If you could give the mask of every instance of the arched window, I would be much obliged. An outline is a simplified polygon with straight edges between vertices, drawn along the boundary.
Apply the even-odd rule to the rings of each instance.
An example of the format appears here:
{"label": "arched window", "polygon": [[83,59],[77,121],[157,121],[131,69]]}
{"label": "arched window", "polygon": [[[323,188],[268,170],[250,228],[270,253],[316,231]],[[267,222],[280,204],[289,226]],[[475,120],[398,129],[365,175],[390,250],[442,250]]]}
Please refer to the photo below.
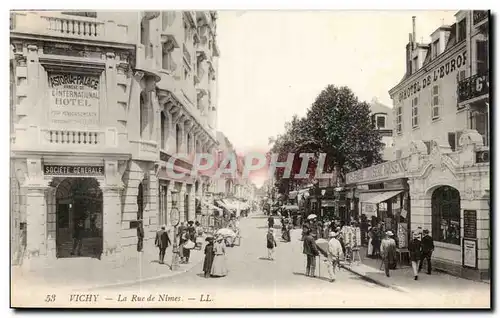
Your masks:
{"label": "arched window", "polygon": [[166,122],[166,116],[164,112],[162,110],[161,115],[161,124],[160,122],[161,128],[161,149],[165,149],[166,143],[166,126],[165,128]]}
{"label": "arched window", "polygon": [[180,126],[178,125],[176,125],[176,152],[179,153],[181,149],[181,144],[182,140],[181,131],[182,133]]}
{"label": "arched window", "polygon": [[436,189],[435,189],[432,195],[432,235],[435,241],[438,241],[453,244],[460,245],[460,216],[461,212],[460,201],[460,194],[457,189],[447,186],[442,186]]}

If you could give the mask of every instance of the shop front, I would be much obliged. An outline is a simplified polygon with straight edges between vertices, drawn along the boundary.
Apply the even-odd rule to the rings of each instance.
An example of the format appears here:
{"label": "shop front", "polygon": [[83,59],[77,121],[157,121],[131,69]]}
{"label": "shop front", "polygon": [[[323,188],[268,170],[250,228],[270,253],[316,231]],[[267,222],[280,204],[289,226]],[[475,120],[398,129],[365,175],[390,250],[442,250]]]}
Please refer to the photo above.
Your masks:
{"label": "shop front", "polygon": [[449,147],[439,145],[435,142],[430,142],[428,146],[422,141],[413,141],[406,157],[353,172],[347,175],[347,183],[356,186],[360,204],[360,211],[369,218],[374,217],[387,229],[396,230],[399,247],[404,248],[413,232],[421,233],[423,229],[428,229],[434,240],[435,248],[432,259],[433,267],[463,277],[482,279],[489,277],[489,243],[490,227],[489,187],[490,181],[489,162],[485,161],[483,153],[488,150],[483,145],[482,137],[475,130],[465,130],[460,138],[458,151],[452,153]]}

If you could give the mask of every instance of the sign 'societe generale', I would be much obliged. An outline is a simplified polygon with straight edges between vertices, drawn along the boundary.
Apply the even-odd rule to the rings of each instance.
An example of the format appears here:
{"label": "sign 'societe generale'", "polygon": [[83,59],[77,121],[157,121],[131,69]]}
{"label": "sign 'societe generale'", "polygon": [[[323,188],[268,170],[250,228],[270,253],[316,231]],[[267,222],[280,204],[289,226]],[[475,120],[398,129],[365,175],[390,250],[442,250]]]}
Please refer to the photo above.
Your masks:
{"label": "sign 'societe generale'", "polygon": [[87,126],[98,125],[99,121],[99,106],[100,96],[99,91],[100,85],[99,76],[74,74],[57,73],[55,74],[50,74],[48,79],[50,91],[50,119],[52,124],[63,125],[70,125]]}
{"label": "sign 'societe generale'", "polygon": [[44,165],[44,175],[61,175],[82,176],[104,176],[104,166],[76,165]]}

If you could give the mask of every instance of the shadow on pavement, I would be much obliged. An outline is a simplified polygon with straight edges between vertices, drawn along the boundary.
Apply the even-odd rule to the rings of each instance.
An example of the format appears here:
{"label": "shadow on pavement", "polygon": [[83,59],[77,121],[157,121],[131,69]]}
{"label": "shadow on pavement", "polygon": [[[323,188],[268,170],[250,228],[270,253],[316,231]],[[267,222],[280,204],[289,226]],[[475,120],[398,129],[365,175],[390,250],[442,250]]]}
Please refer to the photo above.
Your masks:
{"label": "shadow on pavement", "polygon": [[312,277],[306,276],[305,273],[293,272],[294,275],[302,276],[312,279],[320,280],[328,282],[330,281],[329,278],[316,276]]}
{"label": "shadow on pavement", "polygon": [[269,259],[270,258],[264,257],[260,257],[257,259],[262,260],[269,261],[273,261]]}

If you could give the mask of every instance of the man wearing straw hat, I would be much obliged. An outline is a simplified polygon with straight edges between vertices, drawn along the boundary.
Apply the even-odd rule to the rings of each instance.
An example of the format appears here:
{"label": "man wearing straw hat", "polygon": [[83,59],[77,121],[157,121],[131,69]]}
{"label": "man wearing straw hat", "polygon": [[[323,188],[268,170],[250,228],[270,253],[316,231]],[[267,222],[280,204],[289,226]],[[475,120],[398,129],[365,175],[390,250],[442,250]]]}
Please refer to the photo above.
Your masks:
{"label": "man wearing straw hat", "polygon": [[329,237],[330,239],[328,243],[328,270],[330,279],[330,283],[335,281],[335,274],[336,270],[340,263],[340,260],[343,256],[342,248],[341,244],[337,238],[340,234],[337,232],[330,232]]}
{"label": "man wearing straw hat", "polygon": [[385,236],[381,243],[381,253],[383,260],[385,269],[385,273],[387,277],[390,277],[389,268],[390,270],[390,265],[391,265],[395,262],[396,252],[396,244],[394,238],[393,240],[394,233],[393,235],[392,231],[387,231]]}

